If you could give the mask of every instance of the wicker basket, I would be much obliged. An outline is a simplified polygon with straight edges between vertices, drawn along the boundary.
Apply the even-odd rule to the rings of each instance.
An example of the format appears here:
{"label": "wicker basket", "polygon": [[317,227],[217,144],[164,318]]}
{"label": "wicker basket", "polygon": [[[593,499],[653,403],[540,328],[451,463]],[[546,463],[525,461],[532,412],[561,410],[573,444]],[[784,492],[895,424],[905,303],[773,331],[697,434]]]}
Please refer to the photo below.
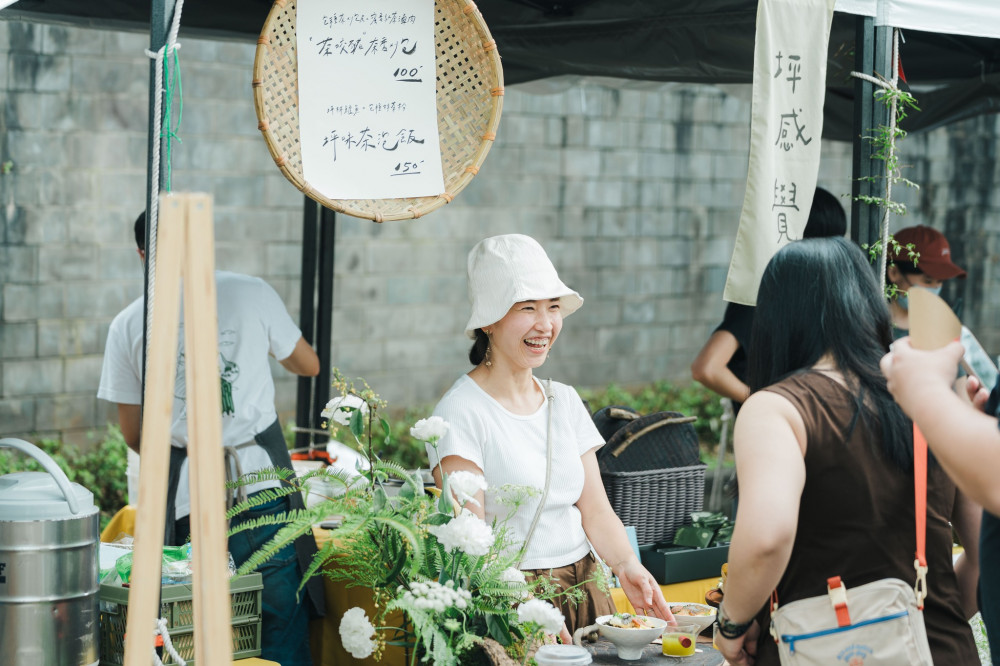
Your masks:
{"label": "wicker basket", "polygon": [[665,542],[672,542],[676,529],[690,520],[690,513],[702,510],[704,493],[705,464],[691,466],[628,472],[602,472],[602,480],[613,509],[625,525],[635,525],[639,546]]}
{"label": "wicker basket", "polygon": [[420,217],[451,201],[477,174],[494,141],[501,113],[504,88],[502,70],[496,44],[472,0],[435,0],[435,23],[437,82],[437,114],[445,192],[437,196],[391,199],[338,200],[327,198],[313,189],[303,176],[299,130],[295,0],[276,0],[263,27],[258,43],[253,72],[254,99],[259,125],[272,156],[282,173],[303,193],[332,210],[380,222]]}

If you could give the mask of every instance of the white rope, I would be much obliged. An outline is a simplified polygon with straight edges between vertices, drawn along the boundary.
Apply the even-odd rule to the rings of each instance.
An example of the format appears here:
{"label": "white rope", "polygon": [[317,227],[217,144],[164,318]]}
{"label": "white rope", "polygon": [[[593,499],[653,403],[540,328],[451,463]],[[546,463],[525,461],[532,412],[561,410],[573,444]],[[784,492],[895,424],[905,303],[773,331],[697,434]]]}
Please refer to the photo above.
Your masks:
{"label": "white rope", "polygon": [[[899,43],[900,33],[898,29],[894,29],[890,79],[879,78],[859,72],[851,72],[851,76],[867,81],[872,84],[893,93],[899,93],[898,82]],[[896,118],[898,94],[892,94],[889,112],[889,143],[886,158],[887,167],[885,177],[885,196],[886,204],[891,201],[892,183],[893,174],[889,173],[888,165],[892,163],[895,155],[895,144]],[[880,289],[884,292],[885,288],[886,270],[889,238],[888,223],[890,211],[889,205],[884,205],[880,231],[882,249],[879,268]]]}
{"label": "white rope", "polygon": [[[181,657],[173,646],[169,633],[166,620],[163,618],[157,618],[157,627],[154,635],[158,635],[162,636],[165,650],[170,656],[176,666],[186,666],[187,662]],[[156,666],[163,666],[163,663],[157,654],[154,648],[153,655],[153,661]]]}
{"label": "white rope", "polygon": [[[155,286],[156,246],[158,223],[158,209],[160,170],[160,157],[163,128],[163,99],[164,95],[163,66],[166,57],[182,46],[176,43],[184,0],[177,0],[174,9],[170,31],[164,46],[154,53],[147,49],[144,53],[155,62],[154,86],[155,92],[153,122],[154,137],[151,160],[152,164],[150,177],[154,190],[149,205],[146,265],[148,275],[146,299],[146,330],[150,332],[152,325],[152,316],[155,299]],[[145,343],[147,347],[145,356],[148,364],[148,337]]]}

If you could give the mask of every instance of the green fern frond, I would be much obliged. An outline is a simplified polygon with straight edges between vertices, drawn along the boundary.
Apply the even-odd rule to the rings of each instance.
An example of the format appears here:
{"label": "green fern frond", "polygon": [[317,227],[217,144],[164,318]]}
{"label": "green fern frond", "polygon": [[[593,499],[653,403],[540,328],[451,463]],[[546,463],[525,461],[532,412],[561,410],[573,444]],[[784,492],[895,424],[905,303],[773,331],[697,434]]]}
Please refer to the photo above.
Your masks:
{"label": "green fern frond", "polygon": [[281,528],[270,541],[269,541],[238,568],[237,575],[243,575],[257,569],[286,547],[290,546],[298,537],[312,531],[312,521],[303,523],[291,523]]}
{"label": "green fern frond", "polygon": [[294,479],[296,475],[295,471],[287,468],[277,467],[270,467],[245,474],[235,480],[226,482],[226,487],[232,489],[267,481],[271,481],[288,482],[289,479]]}
{"label": "green fern frond", "polygon": [[305,523],[311,527],[314,523],[318,522],[316,512],[310,509],[299,509],[251,518],[231,526],[227,533],[228,538],[242,532],[256,529],[260,527],[284,524],[294,524]]}
{"label": "green fern frond", "polygon": [[236,504],[226,512],[226,519],[229,520],[238,515],[244,512],[275,500],[300,492],[299,488],[292,486],[284,486],[279,488],[271,488],[262,490],[255,493],[246,500]]}

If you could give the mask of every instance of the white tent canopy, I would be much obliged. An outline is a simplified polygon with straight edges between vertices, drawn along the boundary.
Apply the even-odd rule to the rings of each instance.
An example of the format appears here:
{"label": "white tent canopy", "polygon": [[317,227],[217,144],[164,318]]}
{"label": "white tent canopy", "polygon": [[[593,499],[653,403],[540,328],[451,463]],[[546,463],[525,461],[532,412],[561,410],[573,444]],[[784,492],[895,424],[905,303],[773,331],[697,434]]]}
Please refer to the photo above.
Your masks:
{"label": "white tent canopy", "polygon": [[996,0],[836,0],[835,11],[875,17],[877,26],[890,26],[896,28],[919,30],[929,32],[956,34],[1000,39],[1000,1]]}

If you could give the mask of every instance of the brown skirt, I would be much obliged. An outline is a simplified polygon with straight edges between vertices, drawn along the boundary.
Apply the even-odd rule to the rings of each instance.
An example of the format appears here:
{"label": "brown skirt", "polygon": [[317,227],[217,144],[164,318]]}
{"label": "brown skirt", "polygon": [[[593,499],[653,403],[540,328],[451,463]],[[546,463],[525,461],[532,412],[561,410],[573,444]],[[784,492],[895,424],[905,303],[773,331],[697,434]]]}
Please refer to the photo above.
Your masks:
{"label": "brown skirt", "polygon": [[561,591],[589,579],[582,587],[587,597],[577,604],[562,593],[551,600],[564,615],[570,635],[578,628],[587,626],[594,623],[597,617],[615,613],[616,609],[610,594],[600,587],[594,580],[599,566],[593,553],[587,553],[583,558],[571,564],[557,568],[528,570],[522,571],[529,582],[540,576],[546,576],[553,580]]}

